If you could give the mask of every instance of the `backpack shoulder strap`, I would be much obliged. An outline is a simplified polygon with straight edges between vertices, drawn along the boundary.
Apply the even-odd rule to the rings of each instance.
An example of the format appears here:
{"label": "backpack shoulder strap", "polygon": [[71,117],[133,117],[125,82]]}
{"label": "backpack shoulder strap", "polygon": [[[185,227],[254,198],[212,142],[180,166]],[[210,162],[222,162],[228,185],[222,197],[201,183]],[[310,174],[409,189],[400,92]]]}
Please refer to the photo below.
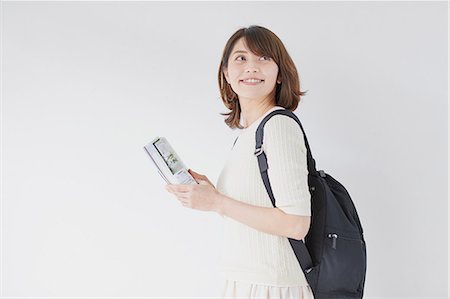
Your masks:
{"label": "backpack shoulder strap", "polygon": [[[259,168],[263,181],[265,187],[274,207],[276,207],[275,200],[270,183],[267,171],[268,167],[267,158],[262,147],[263,142],[264,128],[265,123],[273,116],[279,114],[285,115],[294,119],[299,125],[303,133],[307,152],[307,161],[309,174],[317,174],[317,170],[315,168],[315,162],[310,151],[305,132],[299,120],[294,113],[286,109],[275,110],[268,114],[260,123],[256,131],[256,142],[254,154],[257,156]],[[302,269],[305,274],[309,273],[312,269],[313,263],[311,256],[306,246],[302,240],[297,240],[289,238],[288,239],[290,243]]]}
{"label": "backpack shoulder strap", "polygon": [[268,165],[266,156],[262,147],[263,143],[264,131],[264,126],[267,121],[272,117],[279,114],[284,115],[293,119],[297,122],[303,132],[304,140],[306,146],[307,154],[307,161],[308,173],[312,175],[319,175],[315,167],[315,161],[312,156],[310,148],[308,143],[307,138],[300,121],[294,113],[287,109],[281,109],[273,111],[263,118],[256,131],[256,136],[255,151],[254,153],[257,157],[261,175],[262,175],[263,181],[270,198],[274,207],[276,207],[274,198],[267,173]]}

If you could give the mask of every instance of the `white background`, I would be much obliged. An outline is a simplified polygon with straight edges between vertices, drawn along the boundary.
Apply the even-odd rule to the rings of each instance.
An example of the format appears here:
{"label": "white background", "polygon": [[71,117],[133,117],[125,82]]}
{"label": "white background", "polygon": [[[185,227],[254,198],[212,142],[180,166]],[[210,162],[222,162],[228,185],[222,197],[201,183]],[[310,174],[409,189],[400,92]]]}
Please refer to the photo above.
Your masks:
{"label": "white background", "polygon": [[183,208],[175,197],[164,190],[164,184],[143,150],[143,145],[157,136],[166,136],[187,166],[206,175],[215,183],[237,133],[226,126],[220,113],[227,112],[220,99],[217,78],[218,66],[227,39],[240,27],[255,24],[267,27],[280,37],[298,67],[302,90],[309,90],[296,111],[306,131],[318,169],[323,169],[341,182],[351,194],[362,222],[367,243],[368,265],[364,298],[445,298],[448,294],[448,33],[448,4],[444,2],[241,2],[235,3],[213,2],[4,2],[2,6],[1,176],[1,296],[56,297],[215,297],[220,295],[222,284],[220,273],[221,238],[223,219],[216,214]]}

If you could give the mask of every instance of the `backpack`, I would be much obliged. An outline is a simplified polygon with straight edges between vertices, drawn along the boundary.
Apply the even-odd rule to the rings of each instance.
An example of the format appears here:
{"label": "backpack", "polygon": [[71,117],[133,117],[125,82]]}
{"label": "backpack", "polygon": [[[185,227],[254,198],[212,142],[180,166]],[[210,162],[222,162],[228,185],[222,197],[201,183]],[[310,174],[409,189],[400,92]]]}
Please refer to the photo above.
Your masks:
{"label": "backpack", "polygon": [[261,122],[256,131],[256,145],[254,153],[258,160],[259,167],[263,182],[274,207],[276,207],[267,171],[270,165],[262,148],[265,123],[274,115],[281,114],[294,119],[299,125],[303,133],[307,152],[308,184],[311,197],[311,226],[303,241],[289,238],[288,239],[307,281],[313,292],[315,299],[336,298],[362,298],[363,296],[367,264],[366,245],[363,235],[363,230],[355,207],[348,192],[343,185],[323,170],[317,171],[306,136],[300,121],[294,113],[287,109],[273,110]]}

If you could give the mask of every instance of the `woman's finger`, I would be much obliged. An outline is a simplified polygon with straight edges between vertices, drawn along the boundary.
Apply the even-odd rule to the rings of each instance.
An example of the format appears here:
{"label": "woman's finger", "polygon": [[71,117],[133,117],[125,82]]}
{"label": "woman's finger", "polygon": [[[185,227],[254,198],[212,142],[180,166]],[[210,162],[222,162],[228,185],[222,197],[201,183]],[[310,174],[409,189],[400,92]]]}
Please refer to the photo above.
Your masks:
{"label": "woman's finger", "polygon": [[165,188],[167,189],[165,190],[169,190],[175,193],[180,193],[189,192],[192,187],[191,185],[177,184],[172,184],[169,186],[168,184]]}
{"label": "woman's finger", "polygon": [[202,174],[200,174],[190,169],[188,171],[195,176],[199,177],[200,178],[204,178],[202,179],[206,178],[206,176]]}
{"label": "woman's finger", "polygon": [[174,192],[174,195],[178,198],[176,199],[183,200],[184,200],[184,201],[189,198],[189,194],[185,192]]}

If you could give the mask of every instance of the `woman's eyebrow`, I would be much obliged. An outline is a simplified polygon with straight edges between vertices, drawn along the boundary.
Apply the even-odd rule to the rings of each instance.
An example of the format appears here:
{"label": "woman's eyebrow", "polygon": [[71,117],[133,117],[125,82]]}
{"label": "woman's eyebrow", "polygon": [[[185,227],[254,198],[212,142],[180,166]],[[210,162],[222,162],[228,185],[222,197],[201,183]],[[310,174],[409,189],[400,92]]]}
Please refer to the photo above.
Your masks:
{"label": "woman's eyebrow", "polygon": [[233,52],[232,56],[233,55],[237,53],[249,53],[247,51],[239,50],[238,50],[234,52]]}

